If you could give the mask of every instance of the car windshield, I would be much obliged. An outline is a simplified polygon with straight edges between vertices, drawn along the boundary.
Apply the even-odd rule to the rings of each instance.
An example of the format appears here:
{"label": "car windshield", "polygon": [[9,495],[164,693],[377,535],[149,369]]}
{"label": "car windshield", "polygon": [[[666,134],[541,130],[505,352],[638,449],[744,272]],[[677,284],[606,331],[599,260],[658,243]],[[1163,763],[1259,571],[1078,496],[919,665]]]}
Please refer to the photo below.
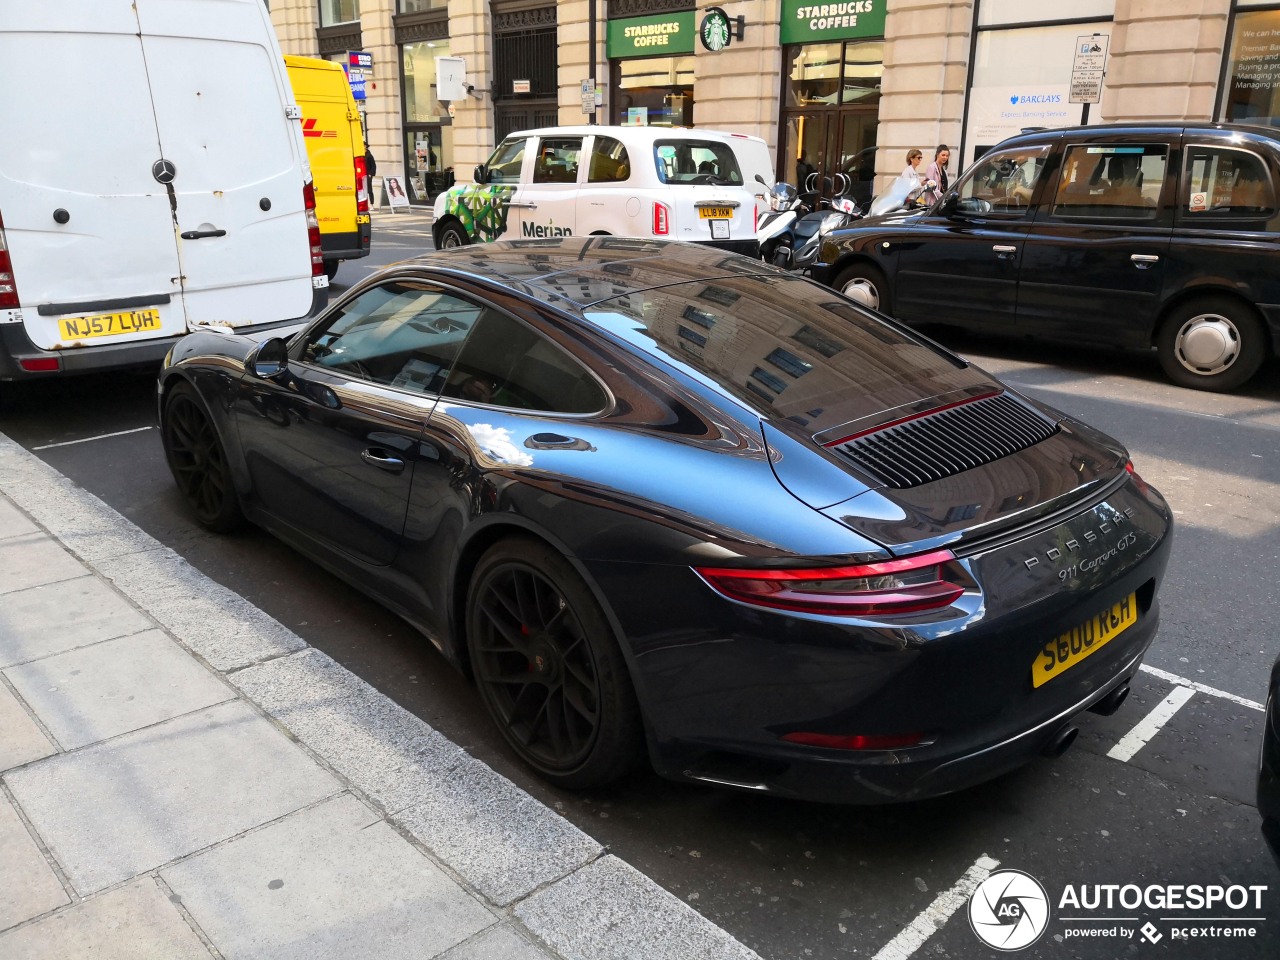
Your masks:
{"label": "car windshield", "polygon": [[681,139],[654,141],[654,155],[658,176],[661,183],[690,185],[709,184],[728,184],[739,185],[744,182],[736,157],[728,144],[711,141]]}

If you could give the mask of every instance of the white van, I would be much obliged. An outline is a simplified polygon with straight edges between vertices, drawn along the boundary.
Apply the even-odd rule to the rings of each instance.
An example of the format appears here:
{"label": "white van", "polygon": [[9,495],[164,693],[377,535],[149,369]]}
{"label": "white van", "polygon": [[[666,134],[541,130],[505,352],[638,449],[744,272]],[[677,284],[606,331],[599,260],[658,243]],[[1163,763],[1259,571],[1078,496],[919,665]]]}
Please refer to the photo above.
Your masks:
{"label": "white van", "polygon": [[500,143],[486,164],[476,168],[474,183],[452,187],[436,199],[433,238],[438,249],[489,240],[584,235],[608,235],[698,242],[756,257],[757,194],[764,192],[738,153],[754,162],[765,142],[758,138],[701,129],[639,126],[567,126],[512,133]]}
{"label": "white van", "polygon": [[249,332],[299,321],[327,299],[327,286],[297,106],[292,105],[281,52],[262,0],[64,0],[58,3],[8,3],[0,27],[0,86],[10,92],[0,103],[0,381],[160,362],[173,340],[200,326],[221,326]]}

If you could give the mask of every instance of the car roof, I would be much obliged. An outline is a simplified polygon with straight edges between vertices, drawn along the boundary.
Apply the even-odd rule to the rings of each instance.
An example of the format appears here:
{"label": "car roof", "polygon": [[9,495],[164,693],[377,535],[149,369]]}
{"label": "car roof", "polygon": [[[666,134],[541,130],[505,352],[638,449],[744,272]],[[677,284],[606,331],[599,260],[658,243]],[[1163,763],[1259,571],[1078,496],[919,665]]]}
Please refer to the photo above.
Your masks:
{"label": "car roof", "polygon": [[628,125],[571,125],[520,130],[509,133],[504,139],[516,137],[569,135],[584,136],[592,134],[608,136],[618,139],[627,139],[633,142],[651,142],[661,139],[699,139],[729,142],[736,140],[764,140],[745,134],[693,127],[679,127]]}
{"label": "car roof", "polygon": [[1065,127],[1028,129],[995,145],[1001,148],[1022,143],[1042,143],[1080,135],[1101,137],[1130,134],[1172,136],[1219,133],[1225,136],[1236,134],[1265,138],[1275,141],[1280,139],[1280,130],[1274,127],[1252,124],[1217,122],[1149,121],[1106,124],[1096,124]]}
{"label": "car roof", "polygon": [[588,236],[491,242],[431,253],[400,264],[425,266],[435,270],[455,271],[531,292],[545,299],[567,301],[580,309],[604,300],[672,284],[733,276],[785,277],[790,276],[763,262],[701,244],[605,236]]}

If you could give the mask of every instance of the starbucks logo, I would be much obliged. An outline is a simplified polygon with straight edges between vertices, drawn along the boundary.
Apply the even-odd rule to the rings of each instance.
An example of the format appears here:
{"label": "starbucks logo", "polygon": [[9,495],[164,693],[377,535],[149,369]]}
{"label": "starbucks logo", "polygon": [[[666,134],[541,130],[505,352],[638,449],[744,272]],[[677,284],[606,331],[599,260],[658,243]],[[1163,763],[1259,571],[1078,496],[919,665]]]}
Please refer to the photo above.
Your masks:
{"label": "starbucks logo", "polygon": [[700,27],[700,38],[704,47],[714,53],[729,47],[731,40],[730,23],[728,15],[719,7],[712,7],[707,10]]}

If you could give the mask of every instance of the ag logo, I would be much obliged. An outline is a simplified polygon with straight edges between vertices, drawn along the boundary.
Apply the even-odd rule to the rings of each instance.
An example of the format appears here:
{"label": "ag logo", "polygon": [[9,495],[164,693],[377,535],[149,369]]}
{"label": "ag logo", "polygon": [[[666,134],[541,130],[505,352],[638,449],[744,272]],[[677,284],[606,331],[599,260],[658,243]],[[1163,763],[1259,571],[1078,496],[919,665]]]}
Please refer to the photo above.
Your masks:
{"label": "ag logo", "polygon": [[994,949],[1009,952],[1023,949],[1034,943],[1045,932],[1049,917],[1049,904],[1047,894],[1039,882],[1028,874],[1015,870],[1000,870],[991,875],[979,885],[969,900],[968,913],[971,927],[978,938]]}

